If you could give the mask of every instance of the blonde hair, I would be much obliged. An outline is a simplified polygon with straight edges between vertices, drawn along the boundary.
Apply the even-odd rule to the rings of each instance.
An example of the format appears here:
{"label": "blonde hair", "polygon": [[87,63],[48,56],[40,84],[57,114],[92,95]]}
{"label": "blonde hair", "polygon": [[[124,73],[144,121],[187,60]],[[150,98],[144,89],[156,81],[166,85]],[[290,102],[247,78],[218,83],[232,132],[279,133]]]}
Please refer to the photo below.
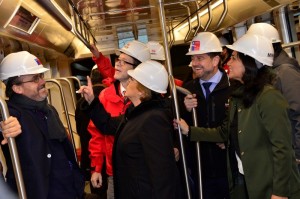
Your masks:
{"label": "blonde hair", "polygon": [[141,94],[140,99],[142,102],[145,101],[150,100],[152,97],[152,93],[150,89],[141,84],[141,83],[137,81],[137,87],[138,91],[142,92],[142,96]]}

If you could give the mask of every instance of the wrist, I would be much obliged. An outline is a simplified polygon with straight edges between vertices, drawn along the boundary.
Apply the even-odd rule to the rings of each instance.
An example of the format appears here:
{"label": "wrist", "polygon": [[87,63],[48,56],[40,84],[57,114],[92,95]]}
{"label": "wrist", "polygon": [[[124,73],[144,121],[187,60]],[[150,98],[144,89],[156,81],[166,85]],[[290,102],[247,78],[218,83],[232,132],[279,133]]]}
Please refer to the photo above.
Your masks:
{"label": "wrist", "polygon": [[186,132],[185,133],[186,136],[188,136],[190,132],[190,126],[188,126],[188,128]]}

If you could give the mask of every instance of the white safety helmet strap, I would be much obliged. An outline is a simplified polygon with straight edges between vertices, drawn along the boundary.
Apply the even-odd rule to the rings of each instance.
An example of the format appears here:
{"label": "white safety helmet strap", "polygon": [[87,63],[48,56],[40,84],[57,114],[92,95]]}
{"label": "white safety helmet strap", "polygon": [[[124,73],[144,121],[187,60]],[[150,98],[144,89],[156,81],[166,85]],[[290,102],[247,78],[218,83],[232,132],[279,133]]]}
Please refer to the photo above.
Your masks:
{"label": "white safety helmet strap", "polygon": [[149,89],[158,93],[165,93],[167,92],[168,82],[168,74],[164,66],[156,61],[150,60],[147,61],[142,63],[132,70],[128,70],[128,75],[132,77],[137,81]]}

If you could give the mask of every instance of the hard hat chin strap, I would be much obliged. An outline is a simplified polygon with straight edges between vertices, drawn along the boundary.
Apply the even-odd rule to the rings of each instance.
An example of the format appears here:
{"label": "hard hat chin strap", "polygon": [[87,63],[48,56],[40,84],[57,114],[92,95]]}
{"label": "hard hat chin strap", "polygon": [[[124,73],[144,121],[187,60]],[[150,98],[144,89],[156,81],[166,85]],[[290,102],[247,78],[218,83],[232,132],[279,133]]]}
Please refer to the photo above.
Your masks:
{"label": "hard hat chin strap", "polygon": [[263,64],[255,59],[255,62],[258,69],[262,68],[263,66]]}

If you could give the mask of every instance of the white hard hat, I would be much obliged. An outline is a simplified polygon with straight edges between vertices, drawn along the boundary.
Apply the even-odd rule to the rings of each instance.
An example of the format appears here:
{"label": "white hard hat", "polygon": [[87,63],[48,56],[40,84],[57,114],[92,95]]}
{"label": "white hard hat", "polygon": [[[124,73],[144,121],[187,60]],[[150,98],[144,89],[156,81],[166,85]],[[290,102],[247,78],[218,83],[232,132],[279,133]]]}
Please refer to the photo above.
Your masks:
{"label": "white hard hat", "polygon": [[151,90],[156,92],[159,93],[165,93],[167,92],[168,82],[168,74],[164,66],[156,61],[150,60],[147,61],[140,64],[133,70],[128,70],[128,75],[132,77],[140,83]]}
{"label": "white hard hat", "polygon": [[272,66],[274,57],[274,50],[271,41],[266,38],[259,35],[249,34],[247,33],[240,38],[232,45],[227,45],[228,48],[238,52],[242,53],[251,57],[255,59],[261,63],[268,66]]}
{"label": "white hard hat", "polygon": [[92,69],[93,70],[98,68],[97,64],[95,64]]}
{"label": "white hard hat", "polygon": [[11,77],[34,74],[43,73],[49,70],[49,69],[43,67],[43,66],[39,59],[35,56],[26,51],[22,51],[20,52],[12,53],[6,56],[2,61],[0,65],[0,78],[1,80],[5,80]]}
{"label": "white hard hat", "polygon": [[267,23],[253,23],[249,28],[246,34],[250,33],[251,34],[255,34],[263,36],[267,38],[267,39],[271,39],[271,42],[274,43],[281,42],[279,34],[276,28],[271,25]]}
{"label": "white hard hat", "polygon": [[164,61],[165,59],[165,55],[164,48],[160,43],[153,41],[149,41],[147,44],[148,48],[150,49],[151,59],[153,60],[157,60]]}
{"label": "white hard hat", "polygon": [[189,52],[185,55],[193,55],[209,53],[214,52],[222,52],[222,47],[219,40],[213,33],[209,32],[200,32],[202,33],[198,33],[193,39],[190,45]]}
{"label": "white hard hat", "polygon": [[229,43],[226,38],[225,39],[222,35],[220,38],[219,36],[219,40],[222,47],[225,47],[223,46],[229,45]]}
{"label": "white hard hat", "polygon": [[146,44],[143,43],[136,40],[133,40],[124,45],[121,49],[117,50],[128,55],[140,61],[141,62],[143,62],[151,59],[150,52],[150,51]]}

